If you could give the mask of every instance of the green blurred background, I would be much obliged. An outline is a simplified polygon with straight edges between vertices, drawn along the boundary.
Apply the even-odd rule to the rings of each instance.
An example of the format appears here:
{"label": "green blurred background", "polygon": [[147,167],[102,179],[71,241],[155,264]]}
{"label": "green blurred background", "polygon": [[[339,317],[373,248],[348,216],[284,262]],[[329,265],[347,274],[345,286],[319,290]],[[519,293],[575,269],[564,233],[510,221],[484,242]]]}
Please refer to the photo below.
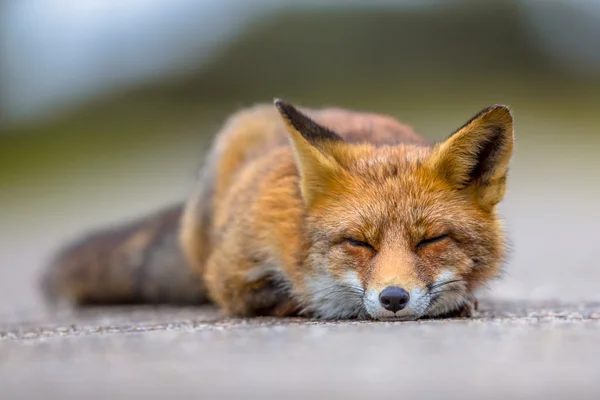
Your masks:
{"label": "green blurred background", "polygon": [[42,265],[58,246],[92,228],[134,218],[163,205],[184,199],[193,184],[207,145],[227,115],[244,106],[278,97],[312,108],[331,105],[388,113],[411,124],[429,138],[441,139],[486,106],[496,103],[509,104],[515,115],[517,144],[507,198],[501,208],[513,246],[505,277],[485,295],[500,298],[600,299],[600,274],[598,237],[600,190],[600,134],[600,2],[559,0],[453,1],[374,1],[178,0],[70,1],[5,0],[0,6],[0,314],[11,315],[40,307],[35,284]]}

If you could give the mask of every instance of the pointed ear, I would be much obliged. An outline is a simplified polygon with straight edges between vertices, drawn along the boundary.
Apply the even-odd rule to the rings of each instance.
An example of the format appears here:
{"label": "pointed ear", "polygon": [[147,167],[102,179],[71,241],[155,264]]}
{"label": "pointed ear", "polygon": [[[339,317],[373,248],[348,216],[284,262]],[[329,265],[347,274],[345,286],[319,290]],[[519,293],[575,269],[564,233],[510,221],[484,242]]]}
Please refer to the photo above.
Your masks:
{"label": "pointed ear", "polygon": [[508,170],[513,148],[513,120],[508,107],[496,105],[482,111],[434,149],[431,160],[435,169],[456,188],[462,190],[471,190],[482,207],[490,209],[503,199],[505,190]]}
{"label": "pointed ear", "polygon": [[310,206],[318,195],[329,190],[333,184],[343,175],[343,169],[334,158],[331,153],[335,147],[345,143],[342,138],[327,128],[320,125],[299,111],[292,105],[282,100],[275,99],[274,103],[280,114],[286,126],[294,152],[296,163],[300,173],[301,181],[301,193],[306,204]]}

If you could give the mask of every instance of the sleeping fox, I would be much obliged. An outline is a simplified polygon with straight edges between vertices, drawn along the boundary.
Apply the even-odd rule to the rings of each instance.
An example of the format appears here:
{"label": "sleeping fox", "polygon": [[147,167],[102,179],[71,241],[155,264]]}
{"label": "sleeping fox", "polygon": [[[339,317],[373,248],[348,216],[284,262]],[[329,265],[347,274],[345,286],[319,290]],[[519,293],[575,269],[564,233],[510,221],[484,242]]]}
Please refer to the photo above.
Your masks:
{"label": "sleeping fox", "polygon": [[469,316],[475,304],[474,291],[500,274],[505,252],[505,237],[495,208],[505,194],[507,175],[513,147],[513,120],[508,108],[498,105],[484,109],[441,143],[430,144],[409,127],[388,116],[334,108],[318,109],[297,108],[281,99],[272,104],[259,105],[234,113],[216,135],[194,190],[185,204],[168,208],[137,222],[98,232],[62,250],[45,271],[41,285],[49,300],[68,300],[76,304],[165,303],[196,304],[212,301],[228,316],[284,316],[303,315],[323,319],[413,320],[426,317]]}

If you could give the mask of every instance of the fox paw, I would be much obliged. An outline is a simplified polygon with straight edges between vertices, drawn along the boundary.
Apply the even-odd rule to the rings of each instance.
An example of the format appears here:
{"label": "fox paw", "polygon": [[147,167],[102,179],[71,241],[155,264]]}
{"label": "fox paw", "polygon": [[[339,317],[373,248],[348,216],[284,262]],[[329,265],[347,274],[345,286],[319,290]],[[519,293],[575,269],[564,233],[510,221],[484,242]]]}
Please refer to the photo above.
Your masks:
{"label": "fox paw", "polygon": [[442,315],[435,317],[438,318],[469,318],[473,317],[476,313],[478,309],[478,302],[476,298],[470,297],[468,302],[459,308]]}
{"label": "fox paw", "polygon": [[477,312],[478,308],[478,301],[475,297],[470,297],[469,302],[468,302],[460,308],[453,312],[448,316],[451,318],[470,318]]}

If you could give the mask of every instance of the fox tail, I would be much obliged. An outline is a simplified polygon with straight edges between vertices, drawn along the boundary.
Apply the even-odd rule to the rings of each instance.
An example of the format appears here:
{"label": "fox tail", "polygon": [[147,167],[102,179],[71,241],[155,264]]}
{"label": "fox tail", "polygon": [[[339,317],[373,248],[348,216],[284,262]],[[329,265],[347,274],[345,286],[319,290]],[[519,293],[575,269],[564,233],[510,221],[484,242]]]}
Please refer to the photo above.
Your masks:
{"label": "fox tail", "polygon": [[42,275],[41,286],[43,294],[50,303],[66,301],[80,305],[159,303],[197,304],[207,301],[206,291],[201,277],[195,275],[189,267],[179,245],[178,237],[182,206],[178,205],[164,210],[137,221],[111,229],[96,232],[64,248],[55,256]]}

